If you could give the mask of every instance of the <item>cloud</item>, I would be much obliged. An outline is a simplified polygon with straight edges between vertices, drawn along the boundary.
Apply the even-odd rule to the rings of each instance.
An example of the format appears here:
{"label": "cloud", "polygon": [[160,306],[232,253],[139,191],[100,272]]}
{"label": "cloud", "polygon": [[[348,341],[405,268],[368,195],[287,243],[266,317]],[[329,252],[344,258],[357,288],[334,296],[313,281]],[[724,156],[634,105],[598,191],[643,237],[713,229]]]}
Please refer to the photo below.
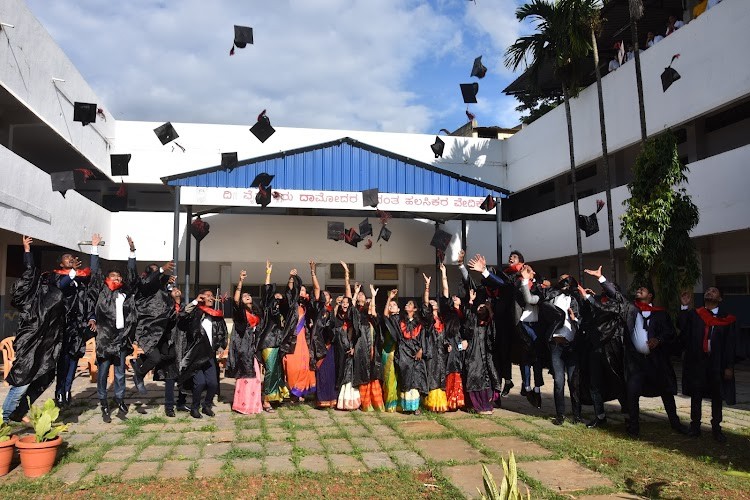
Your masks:
{"label": "cloud", "polygon": [[[251,124],[261,109],[267,109],[273,124],[280,126],[418,132],[430,130],[455,104],[446,105],[429,90],[434,83],[421,79],[418,68],[438,63],[447,87],[458,86],[458,61],[489,39],[494,61],[501,61],[502,44],[515,34],[511,9],[487,0],[456,7],[442,0],[435,3],[413,0],[279,0],[272,2],[242,2],[238,0],[182,0],[178,2],[143,0],[104,2],[98,0],[26,0],[30,7],[117,119],[210,123]],[[230,57],[234,24],[253,26],[255,42]]]}

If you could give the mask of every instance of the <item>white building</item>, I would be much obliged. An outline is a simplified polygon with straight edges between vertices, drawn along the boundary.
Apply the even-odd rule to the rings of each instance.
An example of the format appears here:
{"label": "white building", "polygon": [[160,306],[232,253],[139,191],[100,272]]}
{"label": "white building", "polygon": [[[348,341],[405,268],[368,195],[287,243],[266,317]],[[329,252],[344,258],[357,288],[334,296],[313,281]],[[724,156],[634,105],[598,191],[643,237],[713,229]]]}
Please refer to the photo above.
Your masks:
{"label": "white building", "polygon": [[[20,234],[29,234],[36,239],[44,267],[54,267],[54,256],[64,249],[86,252],[89,248],[78,244],[100,231],[107,242],[101,253],[106,260],[126,259],[126,233],[136,240],[140,262],[169,261],[173,255],[174,197],[161,178],[220,165],[220,153],[236,151],[241,161],[350,137],[365,144],[484,183],[508,189],[514,194],[505,203],[502,231],[503,255],[516,248],[545,276],[553,277],[576,268],[576,250],[564,109],[559,107],[506,140],[446,136],[444,157],[436,159],[429,147],[435,136],[334,130],[281,128],[264,144],[254,138],[245,126],[174,123],[185,151],[171,143],[163,147],[152,131],[159,123],[117,121],[21,0],[0,2],[0,21],[14,26],[0,29],[0,297],[0,308],[11,325],[14,317],[6,298],[21,261]],[[671,127],[681,136],[680,153],[690,167],[689,190],[702,218],[694,233],[701,259],[704,283],[724,285],[729,303],[745,325],[750,324],[750,263],[745,256],[750,248],[750,66],[741,63],[750,42],[750,10],[744,0],[727,0],[641,54],[649,136]],[[355,279],[385,288],[397,286],[405,297],[420,294],[422,272],[435,276],[435,254],[428,245],[435,223],[421,218],[393,218],[387,226],[395,233],[389,242],[375,242],[370,250],[325,239],[326,221],[339,220],[356,227],[363,216],[316,215],[316,210],[286,209],[284,215],[261,214],[255,207],[204,216],[212,231],[201,246],[201,285],[228,290],[241,269],[247,269],[252,282],[259,285],[266,257],[274,261],[274,281],[283,282],[290,267],[305,269],[310,258],[322,265],[321,284],[334,289],[342,284],[332,263],[343,259],[355,266]],[[639,148],[640,131],[633,64],[626,64],[603,79],[620,279],[626,280],[619,225],[632,164]],[[582,214],[594,212],[596,198],[604,198],[596,88],[591,86],[571,103]],[[477,209],[472,217],[486,220],[465,222],[467,252],[485,254],[490,262],[496,262],[496,224],[492,215]],[[94,170],[98,176],[64,196],[51,191],[49,173],[78,168]],[[583,240],[586,266],[606,263],[608,243],[605,212],[599,213],[601,232]],[[97,103],[105,116],[85,128],[72,120],[74,101]],[[675,52],[683,55],[674,66],[683,77],[664,93],[658,77]],[[110,177],[110,153],[132,153],[128,177]],[[441,227],[455,235],[446,256],[449,262],[461,247],[462,221],[450,220]],[[185,259],[185,211],[179,219],[179,256]],[[115,196],[121,179],[127,185],[127,198]],[[371,210],[376,233],[380,226]]]}

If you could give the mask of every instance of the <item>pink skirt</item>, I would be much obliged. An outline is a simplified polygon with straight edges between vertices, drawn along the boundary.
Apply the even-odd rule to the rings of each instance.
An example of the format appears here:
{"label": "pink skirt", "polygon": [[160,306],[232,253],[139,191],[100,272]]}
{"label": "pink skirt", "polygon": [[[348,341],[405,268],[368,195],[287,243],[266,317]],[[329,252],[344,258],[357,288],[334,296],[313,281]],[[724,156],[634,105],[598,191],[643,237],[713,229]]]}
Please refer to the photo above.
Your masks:
{"label": "pink skirt", "polygon": [[242,378],[236,379],[234,397],[232,408],[236,412],[247,415],[252,414],[258,414],[263,411],[262,400],[262,383],[259,377],[260,373],[260,368],[256,359],[254,362],[254,367],[256,374],[256,378]]}

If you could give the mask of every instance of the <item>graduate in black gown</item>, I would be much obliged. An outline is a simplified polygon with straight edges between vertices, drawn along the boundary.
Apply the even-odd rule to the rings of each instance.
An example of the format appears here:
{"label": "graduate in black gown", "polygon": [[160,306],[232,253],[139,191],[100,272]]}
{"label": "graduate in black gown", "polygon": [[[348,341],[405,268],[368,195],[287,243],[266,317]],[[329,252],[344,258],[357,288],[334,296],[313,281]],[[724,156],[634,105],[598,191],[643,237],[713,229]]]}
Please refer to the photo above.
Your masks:
{"label": "graduate in black gown", "polygon": [[691,396],[691,415],[690,436],[700,437],[701,413],[702,398],[710,398],[712,413],[712,436],[720,443],[726,442],[726,438],[721,429],[723,401],[732,406],[736,401],[734,370],[738,337],[738,329],[736,317],[728,313],[721,305],[723,298],[720,290],[716,287],[708,287],[704,293],[704,306],[690,310],[689,306],[693,295],[688,292],[681,295],[682,310],[679,319],[679,326],[685,353],[683,365],[683,394]]}
{"label": "graduate in black gown", "polygon": [[398,375],[398,387],[401,410],[405,412],[411,412],[418,416],[421,397],[428,395],[427,370],[425,359],[429,356],[426,330],[423,319],[421,318],[413,301],[407,301],[404,307],[404,313],[400,315],[400,309],[395,299],[399,290],[394,289],[389,292],[388,299],[385,308],[383,320],[388,333],[397,344],[395,359]]}
{"label": "graduate in black gown", "polygon": [[280,348],[289,315],[289,305],[283,294],[277,291],[275,284],[271,283],[272,264],[267,259],[266,266],[266,278],[261,297],[261,309],[263,313],[262,328],[259,341],[258,350],[261,355],[265,372],[263,384],[263,406],[265,412],[274,412],[271,402],[280,403],[291,396],[286,383],[282,360],[282,354]]}
{"label": "graduate in black gown", "polygon": [[[154,368],[153,381],[165,381],[165,397],[164,407],[166,417],[175,417],[175,385],[179,375],[179,365],[185,353],[186,343],[186,335],[176,327],[178,313],[181,307],[182,291],[175,285],[176,275],[171,275],[167,285],[170,306],[166,328],[166,332],[157,347],[160,352],[160,363]],[[177,403],[177,409],[181,411],[189,411],[184,393],[180,391]]]}
{"label": "graduate in black gown", "polygon": [[[448,411],[448,402],[446,392],[446,369],[449,353],[450,344],[447,340],[444,321],[440,315],[441,311],[436,300],[430,300],[429,295],[431,278],[423,274],[425,285],[423,300],[423,315],[425,322],[430,355],[427,360],[428,386],[428,394],[424,402],[425,408],[430,411],[442,413]],[[441,261],[440,266],[443,275],[445,275],[445,266]],[[447,288],[447,277],[444,281],[444,287]]]}
{"label": "graduate in black gown", "polygon": [[445,388],[448,410],[455,411],[465,406],[465,397],[462,378],[463,374],[463,358],[468,342],[462,338],[463,322],[465,315],[461,300],[456,294],[451,296],[445,266],[441,264],[442,293],[439,300],[440,317],[444,326],[444,338],[447,354],[445,364]]}
{"label": "graduate in black gown", "polygon": [[41,273],[34,263],[30,248],[33,241],[31,237],[23,236],[24,256],[24,270],[21,278],[11,286],[11,304],[20,312],[18,327],[13,345],[16,356],[6,382],[11,386],[4,402],[2,420],[6,422],[13,416],[13,420],[19,420],[28,410],[27,396],[33,403],[54,380],[65,324],[65,305],[63,293],[56,285],[50,275]]}
{"label": "graduate in black gown", "polygon": [[169,335],[168,324],[173,305],[167,286],[169,276],[174,268],[174,263],[170,261],[160,267],[155,264],[150,264],[139,278],[135,299],[138,318],[135,334],[135,341],[143,352],[140,356],[131,360],[131,367],[135,384],[141,394],[146,394],[146,388],[142,380],[145,374],[154,369],[161,361],[161,353],[160,346]]}
{"label": "graduate in black gown", "polygon": [[135,245],[131,237],[126,237],[130,250],[127,268],[127,273],[124,277],[119,270],[110,270],[103,274],[100,268],[98,254],[99,237],[95,234],[92,240],[92,255],[91,259],[92,279],[89,288],[89,301],[90,305],[89,328],[96,333],[96,355],[98,368],[97,379],[97,391],[100,402],[103,420],[109,424],[111,419],[107,397],[107,385],[110,366],[114,366],[114,382],[115,402],[122,417],[129,409],[124,403],[125,389],[125,357],[133,352],[132,344],[137,322],[137,313],[135,303],[135,295],[138,279],[136,272]]}
{"label": "graduate in black gown", "polygon": [[359,389],[361,406],[361,411],[381,411],[385,409],[383,399],[381,381],[383,377],[381,350],[382,350],[382,324],[376,310],[376,298],[378,290],[370,284],[370,300],[366,299],[363,308],[357,307],[355,314],[359,315],[359,326],[354,355],[354,377],[353,385]]}
{"label": "graduate in black gown", "polygon": [[335,358],[337,402],[336,409],[341,410],[355,410],[359,408],[361,403],[359,388],[354,386],[354,357],[360,319],[360,313],[352,304],[352,297],[344,297],[340,305],[336,305],[334,317],[334,337],[333,341]]}
{"label": "graduate in black gown", "polygon": [[495,338],[495,331],[488,302],[476,304],[477,293],[473,290],[469,290],[469,304],[465,311],[465,317],[463,329],[463,339],[468,343],[464,356],[464,389],[468,394],[474,409],[481,414],[493,414],[494,402],[499,396],[501,388],[501,380],[496,370],[492,354],[496,347]]}

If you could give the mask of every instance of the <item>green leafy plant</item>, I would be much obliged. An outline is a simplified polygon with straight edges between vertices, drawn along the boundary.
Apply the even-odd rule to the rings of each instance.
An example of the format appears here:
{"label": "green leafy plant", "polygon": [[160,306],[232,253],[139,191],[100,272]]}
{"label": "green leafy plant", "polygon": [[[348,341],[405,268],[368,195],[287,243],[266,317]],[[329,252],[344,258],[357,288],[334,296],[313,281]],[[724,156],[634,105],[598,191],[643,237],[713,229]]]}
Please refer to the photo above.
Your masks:
{"label": "green leafy plant", "polygon": [[60,434],[68,429],[69,424],[61,424],[53,425],[59,417],[60,410],[55,404],[53,399],[48,399],[42,406],[32,405],[29,398],[27,398],[29,402],[29,417],[35,431],[36,442],[39,443],[56,439]]}
{"label": "green leafy plant", "polygon": [[11,426],[4,422],[0,422],[0,442],[3,442],[9,440],[12,432]]}
{"label": "green leafy plant", "polygon": [[501,457],[504,474],[504,476],[499,489],[492,475],[484,464],[482,465],[483,471],[484,494],[480,491],[482,500],[522,500],[525,498],[530,500],[530,494],[527,487],[526,498],[518,491],[518,481],[515,457],[511,450],[507,463],[504,458]]}

